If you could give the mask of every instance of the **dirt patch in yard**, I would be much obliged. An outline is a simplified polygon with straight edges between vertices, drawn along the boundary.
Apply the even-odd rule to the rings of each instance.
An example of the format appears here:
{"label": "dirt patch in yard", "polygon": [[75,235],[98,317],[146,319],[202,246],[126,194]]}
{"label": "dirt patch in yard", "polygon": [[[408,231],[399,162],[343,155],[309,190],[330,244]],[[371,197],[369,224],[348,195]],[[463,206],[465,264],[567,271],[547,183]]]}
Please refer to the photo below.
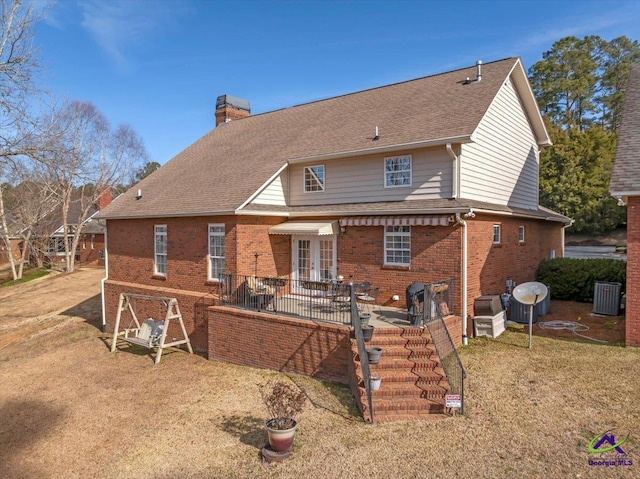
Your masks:
{"label": "dirt patch in yard", "polygon": [[[625,338],[625,316],[608,316],[593,314],[593,304],[555,300],[551,302],[549,314],[538,317],[538,322],[534,324],[532,335],[564,340],[595,343],[602,342],[612,345],[623,345]],[[566,325],[565,327],[575,327],[575,332],[569,329],[545,329],[545,322],[548,327],[556,326],[548,323],[560,321],[577,323],[578,326]],[[528,334],[528,324],[519,327],[512,330]]]}
{"label": "dirt patch in yard", "polygon": [[[475,338],[460,353],[468,374],[465,386],[465,416],[444,419],[367,425],[355,414],[347,387],[297,376],[292,377],[312,399],[299,419],[293,459],[264,469],[258,453],[267,440],[263,424],[267,418],[257,386],[278,373],[216,362],[180,351],[168,352],[156,366],[145,348],[125,348],[109,353],[110,337],[99,332],[99,273],[88,270],[13,287],[10,292],[0,290],[0,338],[12,336],[0,349],[0,478],[263,478],[450,477],[466,478],[579,477],[637,477],[637,466],[609,468],[589,466],[588,442],[596,435],[612,429],[618,439],[630,434],[626,445],[635,463],[640,446],[640,409],[636,406],[640,382],[640,350],[544,336],[536,336],[533,350],[527,349],[527,335],[509,330],[496,339]],[[552,314],[562,310],[552,304]]]}

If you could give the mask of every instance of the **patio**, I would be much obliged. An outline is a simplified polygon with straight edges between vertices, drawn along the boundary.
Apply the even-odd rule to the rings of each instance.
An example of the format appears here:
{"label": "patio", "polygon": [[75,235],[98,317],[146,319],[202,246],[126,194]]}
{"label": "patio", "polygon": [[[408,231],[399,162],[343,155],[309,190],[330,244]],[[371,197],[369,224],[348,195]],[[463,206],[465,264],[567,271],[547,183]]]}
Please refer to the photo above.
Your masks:
{"label": "patio", "polygon": [[[222,290],[221,305],[236,307],[253,311],[271,313],[332,324],[351,325],[351,306],[352,289],[363,323],[367,321],[375,327],[391,327],[404,328],[413,327],[409,309],[386,306],[376,304],[377,296],[377,288],[367,282],[311,281],[299,281],[281,278],[234,275],[227,274],[221,278]],[[453,299],[453,281],[449,280],[431,284],[415,283],[422,289],[418,297],[414,297],[411,312],[416,324],[435,315],[449,316],[454,314]],[[425,296],[424,292],[425,288],[435,288],[435,294]],[[407,297],[407,305],[411,301]]]}

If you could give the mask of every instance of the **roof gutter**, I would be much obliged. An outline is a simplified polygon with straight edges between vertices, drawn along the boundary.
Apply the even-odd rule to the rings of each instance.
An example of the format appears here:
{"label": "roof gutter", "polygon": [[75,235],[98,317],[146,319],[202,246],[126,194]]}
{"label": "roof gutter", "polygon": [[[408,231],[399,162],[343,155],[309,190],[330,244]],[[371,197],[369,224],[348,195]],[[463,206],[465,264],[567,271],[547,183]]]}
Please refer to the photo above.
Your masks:
{"label": "roof gutter", "polygon": [[102,220],[124,220],[129,219],[162,218],[185,217],[212,216],[231,215],[235,215],[235,210],[226,210],[222,211],[196,212],[173,213],[137,215],[123,216],[100,216],[95,219]]}
{"label": "roof gutter", "polygon": [[294,158],[288,160],[288,164],[294,164],[312,161],[338,159],[358,155],[363,155],[390,152],[407,149],[423,148],[437,146],[443,146],[449,143],[469,143],[475,141],[471,134],[461,136],[419,141],[376,147],[345,151]]}
{"label": "roof gutter", "polygon": [[524,213],[513,212],[509,212],[490,210],[481,209],[477,208],[473,208],[473,212],[474,211],[478,213],[495,215],[504,216],[510,216],[527,218],[538,219],[543,219],[547,221],[554,221],[563,223],[567,224],[569,221],[572,225],[574,220],[567,218],[566,220],[561,218],[550,216],[546,216],[544,217],[535,215],[531,215]]}
{"label": "roof gutter", "polygon": [[321,216],[339,216],[337,215],[359,216],[399,215],[426,214],[439,214],[437,215],[449,214],[466,213],[470,211],[470,207],[463,207],[459,208],[416,209],[389,210],[363,211],[362,210],[352,211],[345,210],[339,211],[332,211],[302,212],[298,213],[294,212],[289,213],[290,218]]}

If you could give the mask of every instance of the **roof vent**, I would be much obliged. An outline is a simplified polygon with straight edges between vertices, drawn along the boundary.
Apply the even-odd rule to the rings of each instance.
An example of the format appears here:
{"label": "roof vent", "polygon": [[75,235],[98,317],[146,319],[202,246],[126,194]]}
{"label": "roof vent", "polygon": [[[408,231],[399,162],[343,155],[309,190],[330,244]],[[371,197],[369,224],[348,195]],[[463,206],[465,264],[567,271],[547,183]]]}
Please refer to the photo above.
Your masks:
{"label": "roof vent", "polygon": [[482,61],[480,60],[479,59],[476,63],[477,74],[476,79],[472,80],[471,81],[469,77],[468,76],[464,82],[464,84],[466,84],[477,83],[481,81],[482,77],[481,66],[482,68]]}

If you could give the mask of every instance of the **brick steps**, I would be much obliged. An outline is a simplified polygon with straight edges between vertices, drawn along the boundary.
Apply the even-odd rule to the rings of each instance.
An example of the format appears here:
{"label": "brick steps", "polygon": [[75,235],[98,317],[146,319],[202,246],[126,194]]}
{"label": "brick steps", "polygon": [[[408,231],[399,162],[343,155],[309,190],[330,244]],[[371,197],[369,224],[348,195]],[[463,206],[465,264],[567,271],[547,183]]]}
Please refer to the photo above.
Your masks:
{"label": "brick steps", "polygon": [[[371,375],[382,377],[381,389],[372,392],[373,413],[375,421],[385,422],[445,416],[445,396],[449,391],[449,385],[427,330],[416,328],[405,329],[397,328],[375,329],[373,339],[364,346],[369,347],[377,346],[383,349],[382,357],[379,363],[370,365]],[[367,407],[366,392],[362,378],[363,376],[355,338],[350,342],[362,407],[366,411]]]}

